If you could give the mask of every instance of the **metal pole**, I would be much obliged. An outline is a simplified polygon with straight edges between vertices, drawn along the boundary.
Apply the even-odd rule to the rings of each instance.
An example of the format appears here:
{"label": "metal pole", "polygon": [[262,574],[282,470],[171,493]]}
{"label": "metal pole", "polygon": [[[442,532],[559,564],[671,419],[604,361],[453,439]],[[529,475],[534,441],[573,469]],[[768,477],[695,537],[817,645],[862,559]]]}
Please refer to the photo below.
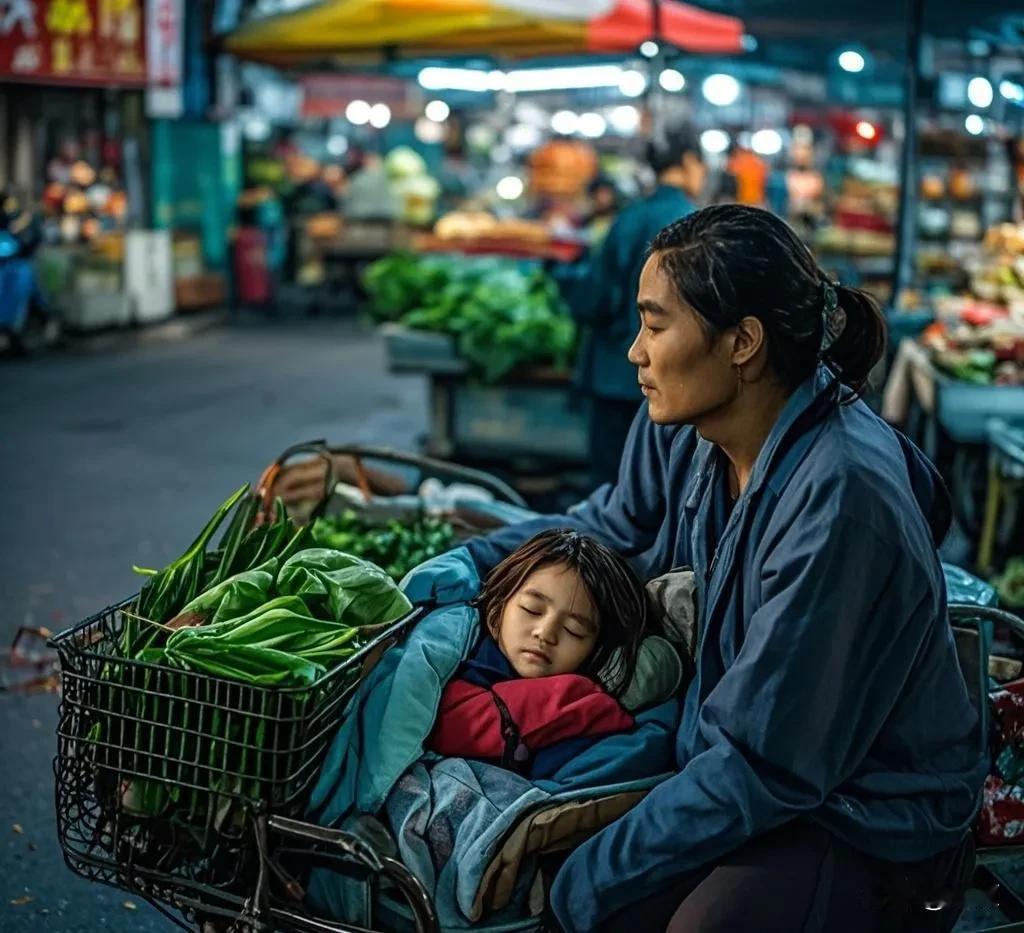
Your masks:
{"label": "metal pole", "polygon": [[898,307],[903,293],[912,283],[915,272],[917,229],[917,119],[916,114],[921,68],[924,4],[926,0],[907,0],[907,53],[905,67],[903,112],[904,136],[900,170],[901,184],[897,230],[896,254],[894,264],[892,305]]}
{"label": "metal pole", "polygon": [[661,0],[651,0],[652,6],[652,38],[660,44],[662,35]]}

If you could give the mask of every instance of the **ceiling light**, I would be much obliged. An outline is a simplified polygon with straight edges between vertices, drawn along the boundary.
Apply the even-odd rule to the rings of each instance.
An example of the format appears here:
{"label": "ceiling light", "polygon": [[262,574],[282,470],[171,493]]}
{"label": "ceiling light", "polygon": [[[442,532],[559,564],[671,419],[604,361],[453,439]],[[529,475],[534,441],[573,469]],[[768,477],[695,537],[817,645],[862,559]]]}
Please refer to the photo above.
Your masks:
{"label": "ceiling light", "polygon": [[659,76],[659,84],[665,91],[672,92],[678,92],[683,90],[686,84],[686,80],[682,73],[675,69],[669,68],[662,70]]}
{"label": "ceiling light", "polygon": [[646,77],[642,72],[633,69],[622,72],[619,81],[617,82],[619,90],[624,96],[631,97],[639,97],[644,93],[647,87],[647,81]]}
{"label": "ceiling light", "polygon": [[597,88],[618,86],[625,73],[619,65],[604,64],[576,66],[521,69],[511,71],[504,75],[504,89],[513,93]]}
{"label": "ceiling light", "polygon": [[721,73],[711,75],[705,79],[702,85],[702,91],[705,99],[713,105],[725,107],[735,103],[741,93],[741,88],[737,79],[730,75]]}
{"label": "ceiling light", "polygon": [[437,144],[442,142],[445,136],[445,129],[443,125],[426,117],[421,117],[415,122],[414,129],[414,134],[419,141],[425,144]]}
{"label": "ceiling light", "polygon": [[516,176],[505,176],[496,184],[496,192],[501,199],[505,200],[514,201],[521,197],[525,189],[522,179]]}
{"label": "ceiling light", "polygon": [[994,96],[993,88],[991,82],[986,78],[979,76],[975,76],[969,81],[967,89],[967,97],[972,106],[980,108],[987,108],[992,104]]}
{"label": "ceiling light", "polygon": [[640,53],[644,58],[652,59],[657,56],[660,50],[658,43],[652,40],[647,40],[642,43],[639,48]]}
{"label": "ceiling light", "polygon": [[377,129],[383,129],[391,123],[392,113],[390,107],[384,103],[379,103],[372,106],[370,110],[369,121],[370,125]]}
{"label": "ceiling light", "polygon": [[871,123],[867,121],[859,121],[855,127],[855,132],[862,138],[869,141],[873,140],[878,136],[877,128]]}
{"label": "ceiling light", "polygon": [[492,79],[489,72],[475,69],[429,66],[420,70],[418,77],[418,81],[423,88],[430,90],[455,90],[473,92],[483,92],[491,90]]}
{"label": "ceiling light", "polygon": [[730,142],[729,136],[726,132],[716,129],[710,129],[705,131],[701,135],[700,140],[702,148],[706,151],[713,154],[719,154],[724,152],[729,148]]}
{"label": "ceiling light", "polygon": [[367,124],[370,120],[372,108],[366,101],[360,100],[352,100],[346,108],[345,116],[351,123],[358,126]]}
{"label": "ceiling light", "polygon": [[506,131],[505,140],[510,147],[517,150],[526,150],[531,149],[539,145],[542,137],[541,130],[532,124],[514,124]]}
{"label": "ceiling light", "polygon": [[579,115],[572,111],[568,110],[560,110],[553,115],[551,121],[551,127],[554,132],[563,135],[572,135],[578,130],[579,124]]}
{"label": "ceiling light", "polygon": [[1024,103],[1024,86],[1016,82],[1008,80],[1002,80],[999,85],[999,91],[1001,96],[1008,101],[1019,104]]}
{"label": "ceiling light", "polygon": [[780,133],[772,129],[761,129],[753,133],[751,143],[751,147],[755,153],[762,155],[769,156],[778,154],[781,150],[783,145],[783,141]]}
{"label": "ceiling light", "polygon": [[625,135],[630,135],[636,132],[639,127],[641,118],[639,110],[631,105],[621,105],[612,110],[609,117],[609,124],[618,132]]}
{"label": "ceiling light", "polygon": [[866,65],[865,57],[859,52],[849,49],[842,52],[838,55],[838,63],[841,69],[850,73],[859,73],[863,71]]}
{"label": "ceiling light", "polygon": [[977,136],[983,134],[985,127],[985,121],[979,114],[971,114],[966,117],[964,125],[968,133]]}
{"label": "ceiling light", "polygon": [[595,112],[589,112],[581,115],[579,119],[579,131],[581,135],[590,138],[597,138],[601,136],[606,132],[607,126],[607,122],[604,117]]}
{"label": "ceiling light", "polygon": [[450,116],[450,108],[448,104],[441,100],[432,100],[426,106],[424,111],[427,118],[432,121],[439,123],[444,122]]}

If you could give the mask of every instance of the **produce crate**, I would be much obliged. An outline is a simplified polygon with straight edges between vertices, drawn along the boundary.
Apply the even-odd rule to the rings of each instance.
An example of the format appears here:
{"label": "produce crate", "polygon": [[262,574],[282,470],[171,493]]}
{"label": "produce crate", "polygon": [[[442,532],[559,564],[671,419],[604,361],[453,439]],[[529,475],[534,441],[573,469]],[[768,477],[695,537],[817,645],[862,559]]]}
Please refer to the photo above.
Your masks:
{"label": "produce crate", "polygon": [[431,422],[430,443],[434,454],[476,461],[509,458],[526,458],[534,461],[579,464],[586,463],[588,447],[588,427],[586,413],[567,377],[531,380],[525,375],[519,379],[496,385],[476,384],[454,377],[434,376],[431,385]]}
{"label": "produce crate", "polygon": [[454,339],[451,335],[410,329],[394,324],[381,325],[380,332],[384,339],[388,362],[389,371],[396,374],[415,373],[460,374],[468,372],[468,365],[457,353]]}
{"label": "produce crate", "polygon": [[311,786],[361,673],[384,649],[409,631],[420,615],[417,609],[395,623],[379,627],[360,650],[310,685],[296,688],[257,687],[243,682],[125,658],[121,642],[131,601],[109,608],[55,637],[63,684],[55,764],[58,840],[69,868],[88,879],[135,891],[154,901],[178,907],[182,898],[251,885],[255,860],[254,815],[299,816],[305,811]]}

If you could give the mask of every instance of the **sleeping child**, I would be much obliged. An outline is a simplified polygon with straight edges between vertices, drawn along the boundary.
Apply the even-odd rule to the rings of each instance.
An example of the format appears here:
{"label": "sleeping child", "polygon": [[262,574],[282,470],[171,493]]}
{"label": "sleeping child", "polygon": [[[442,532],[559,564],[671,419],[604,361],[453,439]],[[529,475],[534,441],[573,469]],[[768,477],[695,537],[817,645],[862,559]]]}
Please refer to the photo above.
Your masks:
{"label": "sleeping child", "polygon": [[[422,883],[435,906],[443,929],[453,930],[531,917],[544,906],[539,861],[550,853],[571,848],[625,812],[675,769],[675,737],[681,706],[683,669],[675,640],[661,636],[644,587],[624,560],[591,538],[570,530],[545,531],[520,547],[480,581],[468,552],[461,548],[436,558],[405,582],[409,599],[432,608],[364,677],[336,737],[312,795],[312,815],[321,825],[343,827],[404,864]],[[333,872],[315,871],[310,879],[309,905],[351,923],[365,921],[366,891]],[[667,601],[655,596],[654,608]]]}
{"label": "sleeping child", "polygon": [[489,573],[478,601],[482,634],[471,656],[463,663],[442,694],[435,727],[425,747],[443,756],[486,760],[534,779],[547,777],[599,737],[632,729],[634,721],[616,699],[631,681],[648,616],[644,586],[623,559],[593,539],[573,531],[555,530],[537,534]]}

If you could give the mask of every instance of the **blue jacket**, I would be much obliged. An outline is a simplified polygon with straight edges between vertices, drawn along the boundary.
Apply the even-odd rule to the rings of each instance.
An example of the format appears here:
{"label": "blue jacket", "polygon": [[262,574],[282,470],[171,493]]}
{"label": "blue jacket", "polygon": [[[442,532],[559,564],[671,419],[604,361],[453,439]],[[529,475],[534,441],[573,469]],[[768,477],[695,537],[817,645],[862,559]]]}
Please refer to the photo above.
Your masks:
{"label": "blue jacket", "polygon": [[638,328],[636,301],[639,279],[650,243],[664,226],[694,211],[694,205],[679,189],[662,184],[646,197],[628,206],[618,215],[592,259],[556,276],[574,318],[585,327],[577,371],[578,384],[589,394],[606,399],[641,402],[635,367],[627,361],[627,353]]}
{"label": "blue jacket", "polygon": [[700,584],[700,636],[696,674],[687,694],[676,746],[678,773],[654,790],[637,808],[573,852],[555,882],[551,903],[566,930],[588,930],[620,907],[647,897],[683,873],[711,864],[752,836],[804,815],[868,855],[900,862],[926,858],[959,842],[975,815],[986,767],[980,730],[956,658],[937,547],[950,521],[949,497],[929,461],[861,402],[836,408],[823,370],[794,393],[760,454],[748,487],[728,515],[724,465],[719,450],[687,426],[655,426],[642,409],[631,428],[617,486],[603,486],[569,516],[549,516],[472,542],[469,548],[481,572],[540,528],[571,524],[627,554],[646,578],[685,564],[694,567]]}

